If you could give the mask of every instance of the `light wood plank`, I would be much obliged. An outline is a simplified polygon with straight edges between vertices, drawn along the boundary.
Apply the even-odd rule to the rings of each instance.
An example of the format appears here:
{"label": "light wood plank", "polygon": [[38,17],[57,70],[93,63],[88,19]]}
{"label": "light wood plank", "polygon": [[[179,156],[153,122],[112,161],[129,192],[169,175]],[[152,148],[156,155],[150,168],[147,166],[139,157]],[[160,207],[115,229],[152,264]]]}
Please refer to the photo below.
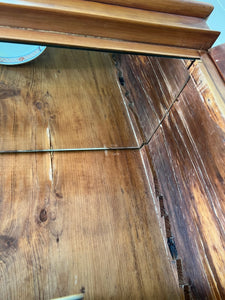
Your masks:
{"label": "light wood plank", "polygon": [[212,101],[209,101],[213,107],[216,112],[215,116],[218,118],[221,116],[225,117],[225,83],[218,71],[218,70],[209,55],[205,53],[201,57],[201,61],[195,63],[190,69],[190,73],[199,91],[205,100],[212,98]]}
{"label": "light wood plank", "polygon": [[0,110],[0,151],[27,150],[85,148],[120,147],[138,146],[139,142],[136,137],[129,119],[117,84],[113,66],[110,55],[106,53],[79,51],[67,49],[48,48],[42,56],[29,64],[11,67],[1,66],[0,70]]}
{"label": "light wood plank", "polygon": [[0,206],[1,219],[0,250],[0,291],[2,299],[48,299],[78,293],[81,287],[85,287],[87,299],[182,299],[182,295],[172,271],[158,223],[151,191],[144,169],[140,152],[136,151],[106,151],[104,152],[92,152],[45,154],[14,154],[0,155],[0,168],[5,171],[0,178],[1,201]]}

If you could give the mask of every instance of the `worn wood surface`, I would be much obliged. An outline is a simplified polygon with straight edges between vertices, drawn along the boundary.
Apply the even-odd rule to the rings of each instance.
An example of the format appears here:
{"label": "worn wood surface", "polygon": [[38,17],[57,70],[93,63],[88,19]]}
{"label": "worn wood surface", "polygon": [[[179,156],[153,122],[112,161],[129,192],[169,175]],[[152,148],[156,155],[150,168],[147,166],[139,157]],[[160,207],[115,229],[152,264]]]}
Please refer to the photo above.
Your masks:
{"label": "worn wood surface", "polygon": [[[225,218],[225,190],[224,186],[225,136],[225,84],[208,55],[203,55],[202,62],[183,61],[163,58],[126,56],[58,49],[48,49],[46,53],[34,62],[20,67],[1,67],[0,80],[0,137],[2,150],[72,148],[120,147],[139,146],[150,139],[150,144],[139,150],[102,151],[28,154],[0,154],[0,176],[0,294],[3,299],[47,299],[79,293],[81,288],[85,287],[87,299],[182,299],[184,289],[185,299],[223,299],[225,295],[225,238],[224,234]],[[184,288],[179,290],[178,283]]]}
{"label": "worn wood surface", "polygon": [[225,82],[225,44],[221,44],[223,45],[220,45],[211,49],[209,53],[210,53],[210,55],[217,67],[220,74],[224,80]]}
{"label": "worn wood surface", "polygon": [[[148,147],[149,154],[151,158],[152,170],[155,175],[156,191],[159,196],[163,197],[165,208],[164,214],[169,216],[171,232],[175,238],[178,256],[183,261],[183,283],[189,285],[194,299],[223,299],[225,295],[225,237],[224,233],[225,225],[225,194],[224,177],[225,147],[224,143],[225,135],[225,118],[224,111],[220,110],[221,106],[216,104],[220,102],[219,93],[210,88],[204,76],[199,77],[198,65],[194,65],[192,72],[192,78],[172,108],[169,115],[153,137]],[[224,95],[225,88],[219,91]]]}
{"label": "worn wood surface", "polygon": [[66,49],[48,48],[43,55],[31,63],[19,66],[0,66],[0,151],[21,150],[26,150],[82,148],[115,147],[121,147],[138,146],[138,142],[131,125],[119,89],[110,55],[106,53],[81,51]]}
{"label": "worn wood surface", "polygon": [[[160,11],[138,9],[125,6],[107,4],[98,2],[77,0],[75,1],[67,0],[62,3],[60,0],[51,0],[45,1],[39,0],[31,1],[25,0],[23,1],[0,1],[0,33],[1,39],[17,40],[16,35],[12,39],[12,33],[9,29],[16,29],[20,34],[19,40],[23,39],[24,42],[32,42],[34,38],[32,38],[33,32],[39,33],[40,37],[42,43],[50,43],[54,44],[54,36],[50,35],[53,33],[58,37],[57,42],[67,46],[69,36],[74,46],[76,46],[76,37],[78,37],[78,46],[84,46],[87,44],[91,47],[91,42],[90,37],[94,37],[100,40],[107,39],[109,49],[115,49],[114,41],[118,46],[118,41],[134,43],[134,47],[130,47],[134,52],[136,43],[141,43],[142,52],[145,49],[144,45],[147,44],[146,54],[149,45],[158,46],[158,51],[161,53],[160,47],[173,47],[181,49],[180,55],[185,53],[182,49],[208,50],[213,44],[220,33],[209,29],[204,18],[196,17],[194,13],[190,16],[186,16],[177,14],[171,14]],[[166,55],[174,55],[173,50]],[[83,38],[85,44],[82,45],[82,41],[79,37]],[[101,42],[98,47],[101,49]],[[198,4],[200,7],[205,5]],[[97,47],[96,41],[94,46]],[[116,50],[121,50],[120,47]]]}
{"label": "worn wood surface", "polygon": [[158,126],[188,80],[189,76],[185,63],[181,60],[168,58],[156,57],[121,55],[114,55],[114,61],[117,68],[117,72],[118,76],[126,102],[129,111],[134,121],[138,126],[144,141],[147,142],[154,133]]}
{"label": "worn wood surface", "polygon": [[85,299],[182,299],[182,295],[172,271],[156,216],[152,193],[143,167],[141,153],[137,151],[99,151],[93,152],[42,154],[0,154],[0,168],[4,171],[0,178],[1,201],[0,206],[1,225],[0,234],[0,290],[1,298],[6,300],[17,299],[48,299],[78,293],[83,286],[86,291]]}

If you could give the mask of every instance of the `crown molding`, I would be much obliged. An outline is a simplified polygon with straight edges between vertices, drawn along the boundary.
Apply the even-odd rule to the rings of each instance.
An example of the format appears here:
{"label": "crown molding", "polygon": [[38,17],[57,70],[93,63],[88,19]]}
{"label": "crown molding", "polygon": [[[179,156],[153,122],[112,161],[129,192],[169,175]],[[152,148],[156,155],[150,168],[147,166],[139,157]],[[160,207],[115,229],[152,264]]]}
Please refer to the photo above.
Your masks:
{"label": "crown molding", "polygon": [[[144,10],[143,9],[98,2],[77,0],[78,1],[66,0],[62,2],[58,0],[53,0],[43,1],[39,0],[31,1],[23,0],[25,1],[0,1],[0,40],[31,43],[35,42],[47,45],[59,45],[117,51],[151,54],[155,54],[175,56],[194,57],[199,56],[197,51],[201,50],[206,51],[211,47],[218,36],[219,32],[210,30],[207,26],[205,19],[194,16],[186,16],[168,12]],[[178,2],[191,5],[194,1],[187,1],[171,0],[175,3]],[[208,14],[212,8],[208,5]]]}

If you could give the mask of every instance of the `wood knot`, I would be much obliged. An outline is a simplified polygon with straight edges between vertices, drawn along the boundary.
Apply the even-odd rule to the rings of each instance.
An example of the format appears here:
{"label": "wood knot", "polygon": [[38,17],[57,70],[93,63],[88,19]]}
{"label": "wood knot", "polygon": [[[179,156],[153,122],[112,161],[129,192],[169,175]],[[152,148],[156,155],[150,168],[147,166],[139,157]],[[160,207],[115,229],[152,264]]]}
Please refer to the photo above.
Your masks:
{"label": "wood knot", "polygon": [[3,82],[1,80],[0,85],[0,98],[1,100],[14,97],[19,95],[21,94],[21,90],[13,87],[9,86]]}
{"label": "wood knot", "polygon": [[15,249],[17,248],[17,244],[18,244],[16,239],[12,237],[4,235],[1,235],[0,238],[0,252],[2,252],[8,250],[12,248]]}
{"label": "wood knot", "polygon": [[40,216],[39,217],[41,222],[46,222],[48,217],[47,214],[47,213],[46,209],[42,209],[40,213]]}
{"label": "wood knot", "polygon": [[34,103],[35,107],[39,110],[43,109],[42,108],[42,103],[38,101]]}
{"label": "wood knot", "polygon": [[56,197],[57,197],[61,199],[63,198],[63,194],[59,192],[57,192],[55,193]]}

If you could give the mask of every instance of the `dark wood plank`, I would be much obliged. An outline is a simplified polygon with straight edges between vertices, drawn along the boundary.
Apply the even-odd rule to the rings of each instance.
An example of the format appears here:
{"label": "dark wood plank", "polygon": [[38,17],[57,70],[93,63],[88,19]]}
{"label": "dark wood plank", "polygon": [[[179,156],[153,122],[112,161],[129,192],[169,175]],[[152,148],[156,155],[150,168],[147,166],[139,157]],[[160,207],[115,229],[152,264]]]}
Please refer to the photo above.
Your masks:
{"label": "dark wood plank", "polygon": [[114,68],[109,54],[105,53],[72,50],[68,49],[48,48],[43,55],[31,63],[19,66],[0,66],[0,150],[35,150],[57,148],[62,149],[75,148],[122,147],[139,146],[137,138],[129,119],[114,73]]}
{"label": "dark wood plank", "polygon": [[182,60],[167,58],[140,56],[129,55],[119,56],[114,55],[114,60],[117,67],[118,76],[127,104],[129,111],[133,118],[133,123],[136,122],[142,135],[144,140],[148,141],[157,128],[172,104],[176,99],[189,77],[189,74],[185,65]]}
{"label": "dark wood plank", "polygon": [[52,155],[48,153],[42,154],[7,154],[0,156],[0,168],[4,171],[0,178],[1,201],[0,206],[1,221],[0,238],[0,292],[2,299],[47,299],[79,293],[81,287],[85,287],[87,299],[182,299],[182,295],[172,270],[159,227],[152,194],[142,161],[141,153],[137,151],[97,151],[93,152],[59,153]]}
{"label": "dark wood plank", "polygon": [[[225,295],[225,207],[225,191],[224,184],[225,172],[224,168],[225,154],[224,140],[225,136],[225,122],[223,113],[216,101],[218,94],[211,90],[208,94],[205,90],[204,96],[200,93],[192,78],[180,96],[179,101],[173,107],[169,115],[164,121],[161,127],[155,134],[148,147],[157,184],[156,189],[158,194],[163,196],[166,213],[170,219],[171,231],[175,238],[178,253],[178,257],[182,259],[184,282],[190,286],[194,299],[223,299]],[[203,91],[208,88],[207,82],[200,81],[199,85]]]}
{"label": "dark wood plank", "polygon": [[210,55],[217,67],[219,72],[225,82],[225,44],[221,44],[223,45],[220,45],[211,49],[210,49],[209,53]]}

